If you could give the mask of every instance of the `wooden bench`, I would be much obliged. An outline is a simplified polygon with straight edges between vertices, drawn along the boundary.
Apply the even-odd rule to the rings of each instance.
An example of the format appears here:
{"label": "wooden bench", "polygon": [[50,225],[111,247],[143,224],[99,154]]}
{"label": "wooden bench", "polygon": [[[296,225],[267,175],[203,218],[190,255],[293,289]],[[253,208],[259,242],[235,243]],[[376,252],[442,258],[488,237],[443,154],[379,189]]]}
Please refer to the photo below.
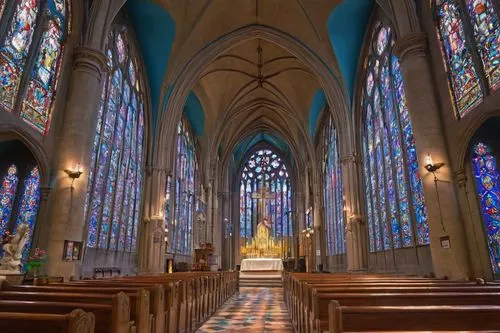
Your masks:
{"label": "wooden bench", "polygon": [[340,306],[338,302],[331,301],[329,307],[330,316],[328,333],[357,332],[392,331],[396,330],[405,331],[454,330],[458,331],[469,330],[498,330],[500,326],[500,306],[475,305],[445,306]]}
{"label": "wooden bench", "polygon": [[36,313],[41,314],[66,314],[76,309],[80,309],[84,311],[93,313],[95,317],[95,333],[132,333],[136,332],[134,323],[130,321],[130,314],[129,301],[127,296],[123,294],[115,297],[113,305],[105,304],[84,303],[72,302],[59,302],[37,301],[0,300],[0,312]]}
{"label": "wooden bench", "polygon": [[[53,293],[58,294],[63,293],[91,294],[107,295],[108,300],[109,297],[122,291],[129,296],[131,300],[131,307],[132,319],[136,311],[135,300],[141,288],[137,287],[119,287],[87,286],[83,287],[70,284],[61,284],[41,286],[34,286],[24,285],[14,286],[4,282],[0,287],[0,299],[9,295],[6,291],[17,292],[20,298],[21,294],[42,293]],[[153,316],[154,323],[153,323],[155,332],[159,332],[163,331],[165,327],[166,311],[169,300],[166,300],[164,287],[160,285],[156,285],[151,287],[146,287],[150,294],[150,312]],[[143,317],[145,313],[140,313],[136,315]],[[139,320],[142,324],[145,321]]]}
{"label": "wooden bench", "polygon": [[[41,302],[57,302],[74,303],[97,304],[113,305],[114,295],[102,293],[98,294],[85,293],[51,292],[30,292],[8,291],[2,291],[0,294],[0,300],[24,301]],[[152,333],[151,323],[154,319],[149,312],[150,307],[149,292],[144,289],[141,289],[136,292],[127,294],[130,304],[130,319],[134,321],[137,329],[137,333]]]}
{"label": "wooden bench", "polygon": [[92,313],[88,313],[81,310],[74,310],[68,314],[51,314],[29,313],[5,312],[0,312],[0,332],[5,333],[31,333],[35,332],[40,333],[94,333],[95,325],[95,317]]}
{"label": "wooden bench", "polygon": [[[293,324],[298,332],[313,332],[325,331],[329,329],[329,318],[331,314],[329,307],[330,301],[335,300],[339,306],[372,308],[391,307],[405,307],[418,305],[425,307],[433,306],[442,307],[450,306],[455,307],[491,307],[500,306],[500,285],[494,283],[480,286],[477,281],[463,282],[407,277],[364,275],[326,274],[297,274],[283,273],[283,280],[285,301],[289,309]],[[483,328],[471,326],[469,329],[483,330]],[[372,330],[377,331],[384,330],[384,326]],[[387,330],[398,330],[398,327],[392,327]],[[447,329],[453,330],[457,326],[451,326]],[[468,308],[470,313],[476,313]],[[363,331],[369,331],[368,326]],[[411,330],[419,330],[418,327]]]}
{"label": "wooden bench", "polygon": [[343,306],[406,306],[410,305],[415,306],[430,306],[434,305],[438,306],[477,305],[495,305],[500,306],[500,293],[398,293],[356,294],[318,294],[314,291],[313,296],[313,304],[311,312],[309,316],[310,319],[308,332],[315,332],[328,330],[329,312],[329,304],[333,300]]}

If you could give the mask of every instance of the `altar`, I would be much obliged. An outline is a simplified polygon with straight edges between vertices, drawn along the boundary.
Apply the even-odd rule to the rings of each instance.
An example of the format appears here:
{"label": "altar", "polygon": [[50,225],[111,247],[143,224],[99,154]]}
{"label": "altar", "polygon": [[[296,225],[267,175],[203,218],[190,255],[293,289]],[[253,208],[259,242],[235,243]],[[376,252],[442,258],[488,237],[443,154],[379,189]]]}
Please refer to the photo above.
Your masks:
{"label": "altar", "polygon": [[283,264],[281,259],[277,258],[246,258],[241,261],[241,265],[240,270],[242,272],[279,272],[283,271]]}

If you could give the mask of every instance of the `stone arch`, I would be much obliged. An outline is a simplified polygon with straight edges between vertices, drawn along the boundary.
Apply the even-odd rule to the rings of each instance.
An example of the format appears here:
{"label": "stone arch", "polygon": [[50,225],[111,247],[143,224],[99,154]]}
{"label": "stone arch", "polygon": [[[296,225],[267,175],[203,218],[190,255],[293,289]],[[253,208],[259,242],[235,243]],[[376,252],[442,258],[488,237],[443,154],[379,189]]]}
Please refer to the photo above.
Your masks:
{"label": "stone arch", "polygon": [[41,186],[49,185],[50,181],[50,166],[49,159],[46,153],[44,148],[37,138],[30,132],[12,123],[2,123],[0,126],[0,140],[17,140],[23,143],[33,155],[38,165],[40,173],[40,182]]}
{"label": "stone arch", "polygon": [[458,146],[457,153],[451,156],[451,160],[452,166],[454,166],[456,170],[463,170],[467,161],[467,155],[471,141],[473,137],[477,131],[487,120],[491,118],[500,116],[500,108],[496,108],[490,112],[476,112],[470,115],[472,117],[469,122],[468,126],[464,129],[458,141]]}
{"label": "stone arch", "polygon": [[[268,26],[251,24],[229,32],[201,49],[172,75],[173,79],[169,96],[165,109],[161,116],[158,133],[159,137],[157,149],[160,147],[165,147],[167,142],[172,142],[175,132],[173,128],[178,122],[189,91],[195,84],[206,65],[211,62],[221,53],[239,44],[252,39],[260,38],[281,46],[309,67],[316,75],[320,84],[324,90],[329,104],[334,111],[335,122],[339,128],[347,129],[345,135],[350,135],[351,131],[349,120],[349,107],[347,94],[337,74],[316,54],[301,41],[284,32]],[[155,157],[158,164],[168,168],[172,163],[173,154],[166,155],[163,151],[157,150]],[[344,147],[347,152],[350,147]]]}

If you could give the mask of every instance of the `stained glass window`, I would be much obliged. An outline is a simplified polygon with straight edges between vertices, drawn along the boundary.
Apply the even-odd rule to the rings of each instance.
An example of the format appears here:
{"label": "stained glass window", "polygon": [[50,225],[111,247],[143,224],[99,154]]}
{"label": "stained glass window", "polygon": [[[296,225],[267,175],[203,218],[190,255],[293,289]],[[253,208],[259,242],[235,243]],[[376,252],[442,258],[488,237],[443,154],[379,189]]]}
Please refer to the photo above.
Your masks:
{"label": "stained glass window", "polygon": [[363,152],[366,206],[368,220],[370,251],[374,252],[398,248],[429,244],[429,232],[421,178],[419,172],[412,129],[408,111],[399,61],[392,53],[393,39],[392,29],[378,22],[374,30],[367,60],[366,79],[363,89],[362,108],[364,112],[364,131],[362,143]]}
{"label": "stained glass window", "polygon": [[[174,180],[167,179],[167,191],[166,196],[170,197],[173,193],[173,212],[172,221],[166,220],[166,224],[171,223],[169,230],[169,241],[168,252],[173,254],[192,255],[193,232],[193,228],[195,197],[195,177],[197,169],[197,163],[193,136],[192,132],[184,117],[178,125],[177,142],[177,155]],[[167,218],[172,215],[169,211],[171,204],[167,204],[167,211],[164,213]]]}
{"label": "stained glass window", "polygon": [[500,180],[496,158],[489,146],[479,141],[472,148],[472,159],[473,171],[485,229],[488,248],[491,266],[494,274],[500,274],[500,184]]}
{"label": "stained glass window", "polygon": [[7,172],[3,175],[2,185],[0,189],[0,235],[3,235],[7,229],[9,220],[11,216],[18,183],[18,173],[17,168],[14,164],[8,167]]}
{"label": "stained glass window", "polygon": [[26,223],[30,229],[30,233],[23,254],[24,258],[28,254],[31,247],[32,238],[40,202],[40,174],[37,166],[28,168],[26,171],[18,169],[16,165],[12,164],[4,170],[0,170],[0,175],[3,181],[0,190],[0,237],[7,231],[14,233],[17,227],[20,223]]}
{"label": "stained glass window", "polygon": [[[498,87],[500,83],[500,33],[498,4],[491,0],[434,0],[436,23],[445,65],[448,73],[451,93],[455,105],[457,118],[461,118],[482,100],[484,95]],[[482,89],[481,80],[484,84]]]}
{"label": "stained glass window", "polygon": [[346,253],[345,242],[345,219],[341,169],[337,137],[333,122],[330,117],[324,131],[324,141],[323,146],[324,150],[323,154],[324,158],[323,163],[324,189],[325,222],[327,251],[328,255],[336,255]]}
{"label": "stained glass window", "polygon": [[[283,240],[284,246],[288,246],[293,236],[293,231],[291,213],[292,209],[292,190],[291,181],[288,168],[282,159],[279,154],[270,149],[262,149],[253,153],[247,160],[243,167],[240,182],[240,233],[241,243],[245,244],[251,240],[255,233],[257,224],[262,221],[264,217],[267,219],[273,237],[279,241]],[[254,194],[263,195],[259,192],[265,187],[267,189],[268,195],[266,211],[265,216],[261,216],[258,208],[260,201]]]}
{"label": "stained glass window", "polygon": [[47,133],[57,85],[59,71],[63,50],[63,42],[68,29],[69,8],[64,0],[50,0],[46,1],[34,0],[16,0],[10,11],[5,11],[4,2],[0,2],[0,16],[2,20],[9,23],[5,26],[4,39],[0,41],[0,106],[5,110],[10,112],[19,113],[20,117],[41,133]]}
{"label": "stained glass window", "polygon": [[28,240],[25,246],[24,257],[28,254],[31,247],[32,238],[39,206],[40,196],[40,176],[38,167],[34,167],[29,173],[25,180],[22,194],[15,228],[16,229],[19,224],[24,223],[28,225],[30,229],[30,232]]}
{"label": "stained glass window", "polygon": [[110,72],[104,84],[99,111],[94,144],[85,211],[89,230],[87,241],[87,247],[105,249],[122,252],[136,252],[139,226],[142,188],[144,133],[144,94],[141,81],[138,75],[136,51],[130,40],[129,32],[125,26],[115,25],[109,35],[106,50]]}

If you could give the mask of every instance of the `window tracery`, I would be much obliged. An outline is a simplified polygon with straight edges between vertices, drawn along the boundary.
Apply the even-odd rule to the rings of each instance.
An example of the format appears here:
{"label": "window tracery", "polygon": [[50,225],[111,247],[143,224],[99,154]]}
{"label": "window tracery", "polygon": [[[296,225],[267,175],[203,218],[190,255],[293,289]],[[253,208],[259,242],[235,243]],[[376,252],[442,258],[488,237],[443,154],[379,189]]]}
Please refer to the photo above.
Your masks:
{"label": "window tracery", "polygon": [[260,149],[251,155],[247,160],[243,168],[240,180],[240,236],[244,243],[251,240],[257,225],[263,217],[259,215],[258,207],[259,203],[258,199],[252,197],[252,193],[256,193],[265,186],[273,198],[268,199],[267,210],[264,214],[269,220],[273,237],[278,240],[286,239],[293,236],[293,231],[291,214],[292,208],[292,188],[291,181],[288,169],[286,165],[279,154],[269,149]]}
{"label": "window tracery", "polygon": [[500,86],[500,25],[499,21],[500,13],[499,4],[491,0],[434,0],[433,2],[438,34],[444,61],[448,74],[450,91],[456,110],[456,116],[459,120],[483,100],[483,97]]}
{"label": "window tracery", "polygon": [[0,31],[0,107],[6,111],[15,113],[35,129],[44,134],[48,132],[58,80],[60,66],[64,48],[63,43],[69,29],[70,8],[68,3],[64,0],[16,0],[9,8],[6,1],[0,2],[0,13],[1,21],[9,22],[5,25],[5,31]]}
{"label": "window tracery", "polygon": [[326,237],[327,251],[328,255],[338,255],[346,252],[345,241],[345,219],[343,194],[341,165],[339,156],[338,141],[332,118],[328,117],[328,122],[324,129],[323,156],[324,197]]}
{"label": "window tracery", "polygon": [[93,150],[86,204],[86,217],[88,225],[87,247],[135,253],[137,248],[138,231],[140,220],[143,168],[145,119],[144,112],[145,95],[141,76],[138,71],[138,60],[127,26],[116,24],[109,34],[106,50],[110,71],[104,82],[99,111]]}
{"label": "window tracery", "polygon": [[364,162],[365,193],[369,232],[370,250],[372,252],[398,248],[429,244],[429,232],[421,178],[419,171],[412,128],[407,107],[402,76],[398,59],[391,53],[394,42],[391,28],[379,22],[375,26],[366,62],[366,79],[363,89],[362,105],[364,128],[362,143]]}

